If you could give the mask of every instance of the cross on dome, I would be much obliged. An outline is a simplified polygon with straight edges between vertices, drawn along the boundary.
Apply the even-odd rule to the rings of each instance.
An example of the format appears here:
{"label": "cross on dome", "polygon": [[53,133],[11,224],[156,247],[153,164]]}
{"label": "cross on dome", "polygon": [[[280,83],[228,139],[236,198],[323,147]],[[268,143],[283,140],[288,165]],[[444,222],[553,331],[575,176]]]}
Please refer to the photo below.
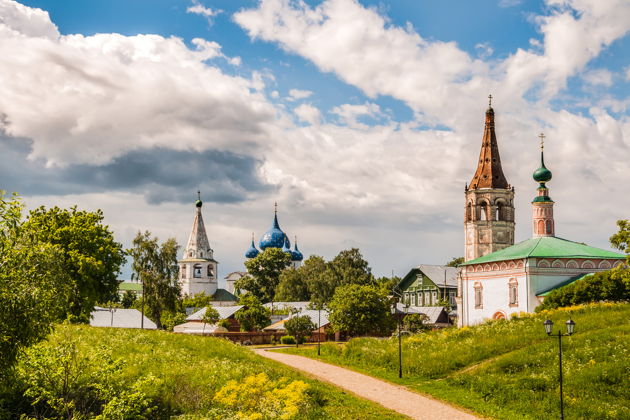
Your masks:
{"label": "cross on dome", "polygon": [[542,151],[544,148],[544,140],[545,136],[544,133],[541,132],[538,137],[540,138],[540,145]]}

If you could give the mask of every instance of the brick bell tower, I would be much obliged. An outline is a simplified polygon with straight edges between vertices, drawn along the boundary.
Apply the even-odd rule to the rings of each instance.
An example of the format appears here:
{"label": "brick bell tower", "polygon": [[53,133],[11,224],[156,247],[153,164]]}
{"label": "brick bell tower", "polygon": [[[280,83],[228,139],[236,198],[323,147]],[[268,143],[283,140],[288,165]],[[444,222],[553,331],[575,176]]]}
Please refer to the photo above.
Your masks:
{"label": "brick bell tower", "polygon": [[508,184],[502,169],[495,132],[494,111],[491,105],[492,95],[489,95],[489,107],[485,116],[485,125],[480,154],[476,171],[469,186],[465,186],[465,262],[502,249],[514,244],[514,188]]}

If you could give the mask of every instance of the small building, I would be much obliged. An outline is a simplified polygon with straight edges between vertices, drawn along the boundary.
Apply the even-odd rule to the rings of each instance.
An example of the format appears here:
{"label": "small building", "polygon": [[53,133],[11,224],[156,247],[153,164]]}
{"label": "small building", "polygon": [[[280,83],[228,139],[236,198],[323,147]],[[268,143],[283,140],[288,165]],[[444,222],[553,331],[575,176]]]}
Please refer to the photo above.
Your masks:
{"label": "small building", "polygon": [[248,274],[247,272],[243,271],[237,271],[229,273],[224,279],[226,280],[226,290],[232,294],[236,294],[235,282]]}
{"label": "small building", "polygon": [[[186,318],[186,323],[178,325],[174,327],[174,332],[194,334],[209,333],[217,329],[215,325],[206,324],[205,327],[202,321],[207,308],[202,308]],[[230,323],[230,325],[225,332],[236,332],[240,331],[240,325],[234,316],[244,305],[222,306],[213,304],[212,306],[219,314],[220,319],[227,319]]]}
{"label": "small building", "polygon": [[435,327],[442,327],[450,325],[449,315],[445,308],[440,306],[410,306],[406,307],[404,304],[400,302],[396,304],[396,315],[404,318],[404,316],[414,314],[420,314],[426,317],[424,324]]}
{"label": "small building", "polygon": [[290,313],[287,317],[274,323],[263,329],[263,331],[280,333],[285,334],[287,333],[285,325],[285,322],[294,317],[299,316],[308,316],[316,327],[316,329],[312,334],[309,341],[316,341],[318,340],[317,336],[320,335],[320,341],[327,341],[327,338],[333,339],[336,336],[330,331],[329,312],[323,309],[321,310],[306,309],[299,311]]}
{"label": "small building", "polygon": [[157,329],[157,325],[145,316],[143,317],[142,313],[136,309],[111,308],[95,307],[91,314],[90,326],[99,327],[150,329],[152,330]]}
{"label": "small building", "polygon": [[448,266],[421,264],[411,270],[400,282],[398,286],[403,295],[403,302],[411,307],[424,307],[437,306],[440,300],[447,301],[452,308],[456,308],[457,284],[458,268]]}

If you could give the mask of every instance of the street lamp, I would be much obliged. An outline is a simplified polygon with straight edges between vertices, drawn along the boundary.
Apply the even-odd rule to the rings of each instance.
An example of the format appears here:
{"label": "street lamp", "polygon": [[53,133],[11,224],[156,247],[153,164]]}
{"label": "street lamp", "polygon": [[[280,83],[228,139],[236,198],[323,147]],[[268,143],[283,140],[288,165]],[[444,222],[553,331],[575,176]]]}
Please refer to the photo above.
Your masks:
{"label": "street lamp", "polygon": [[[560,395],[560,419],[563,420],[564,419],[563,396],[563,385],[562,352],[562,336],[569,336],[573,334],[575,326],[575,322],[570,319],[564,324],[566,325],[567,333],[562,333],[559,329],[557,333],[559,349],[559,373]],[[543,323],[545,331],[548,336],[555,336],[552,334],[553,326],[553,322],[547,318]]]}
{"label": "street lamp", "polygon": [[320,352],[321,332],[321,311],[322,305],[320,302],[318,305],[318,326],[317,341],[318,339],[317,346],[317,352],[318,356],[320,356]]}
{"label": "street lamp", "polygon": [[[399,314],[397,305],[399,301],[402,302],[403,295],[396,285],[392,290],[393,300],[393,311],[392,309],[393,314],[397,316],[398,320],[398,356],[399,362],[398,377],[402,379],[402,355],[401,334],[402,318],[402,314]],[[406,314],[408,310],[408,303],[404,307],[404,313]]]}

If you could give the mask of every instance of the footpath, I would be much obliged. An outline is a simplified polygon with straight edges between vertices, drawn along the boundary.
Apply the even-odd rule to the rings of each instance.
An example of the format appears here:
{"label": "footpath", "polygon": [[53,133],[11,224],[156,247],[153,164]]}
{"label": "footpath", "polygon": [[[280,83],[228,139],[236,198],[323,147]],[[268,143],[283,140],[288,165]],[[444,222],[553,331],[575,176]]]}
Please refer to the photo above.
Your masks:
{"label": "footpath", "polygon": [[318,379],[335,385],[360,397],[377,403],[387,408],[407,416],[413,419],[424,420],[471,420],[480,418],[436,400],[411,391],[402,386],[396,385],[347,369],[301,356],[274,352],[261,349],[253,350],[261,356],[274,360],[306,373]]}

